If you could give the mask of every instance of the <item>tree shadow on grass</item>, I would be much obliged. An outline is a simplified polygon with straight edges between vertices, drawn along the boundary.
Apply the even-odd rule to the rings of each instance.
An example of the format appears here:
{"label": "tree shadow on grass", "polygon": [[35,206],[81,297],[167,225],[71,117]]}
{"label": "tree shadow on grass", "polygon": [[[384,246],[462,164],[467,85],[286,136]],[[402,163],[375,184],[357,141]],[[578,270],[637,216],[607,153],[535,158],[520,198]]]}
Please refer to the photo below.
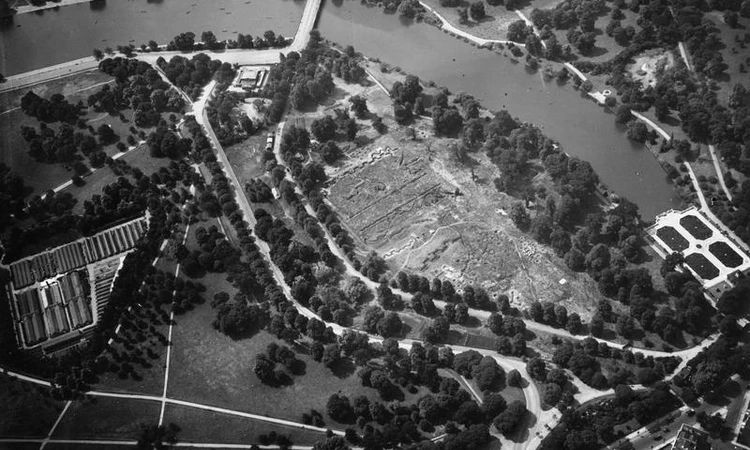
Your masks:
{"label": "tree shadow on grass", "polygon": [[337,378],[344,379],[354,374],[356,367],[353,361],[347,358],[341,358],[335,363],[330,367],[331,371]]}
{"label": "tree shadow on grass", "polygon": [[301,376],[306,374],[306,363],[301,360],[297,359],[290,365],[289,369],[292,374],[296,376]]}

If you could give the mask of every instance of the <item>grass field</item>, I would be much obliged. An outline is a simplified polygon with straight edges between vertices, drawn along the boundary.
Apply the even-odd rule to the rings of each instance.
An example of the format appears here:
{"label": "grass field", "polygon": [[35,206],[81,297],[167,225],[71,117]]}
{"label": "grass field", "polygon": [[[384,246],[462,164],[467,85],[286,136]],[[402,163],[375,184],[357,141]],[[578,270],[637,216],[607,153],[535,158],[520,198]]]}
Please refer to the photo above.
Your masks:
{"label": "grass field", "polygon": [[56,428],[53,438],[62,439],[135,439],[138,435],[141,424],[158,423],[160,408],[160,402],[125,399],[97,397],[93,399],[88,399],[84,402],[76,401],[71,406]]}
{"label": "grass field", "polygon": [[[45,191],[69,180],[72,174],[59,164],[45,164],[36,162],[27,154],[28,146],[21,136],[20,127],[24,125],[38,128],[39,124],[37,120],[24,114],[20,109],[13,109],[19,107],[21,98],[30,89],[22,89],[0,95],[0,111],[2,120],[0,120],[0,161],[6,164],[22,177],[27,185],[33,187],[35,193],[40,193]],[[87,97],[97,89],[102,83],[109,82],[112,78],[100,72],[94,71],[36,86],[31,89],[38,95],[48,98],[52,95],[58,93],[65,95],[69,102],[74,103],[80,100],[85,102]],[[10,110],[13,112],[2,113]]]}
{"label": "grass field", "polygon": [[713,11],[704,15],[704,19],[709,20],[715,24],[720,33],[720,38],[726,47],[720,50],[723,58],[728,67],[724,76],[718,78],[717,83],[720,89],[716,92],[721,103],[727,105],[731,93],[733,88],[736,83],[745,83],[747,79],[747,73],[740,72],[739,65],[744,63],[745,67],[750,67],[747,60],[748,55],[747,44],[743,47],[734,40],[737,38],[742,40],[748,31],[747,27],[750,22],[747,18],[739,17],[738,22],[738,27],[733,29],[724,22],[721,11]]}
{"label": "grass field", "polygon": [[[352,374],[340,379],[327,369],[303,353],[296,356],[306,364],[305,374],[294,378],[294,383],[290,386],[274,388],[261,383],[252,371],[256,355],[264,350],[270,342],[279,342],[264,330],[251,338],[234,340],[214,330],[211,324],[216,316],[208,301],[178,318],[173,333],[173,343],[168,395],[173,398],[192,401],[281,418],[299,421],[302,413],[314,408],[324,413],[327,400],[331,394],[340,393],[352,396],[365,394],[372,398],[378,396],[374,390],[362,387],[357,376]],[[212,298],[214,292],[224,290],[231,293],[229,284],[221,280],[222,275],[210,274],[200,280],[207,285],[206,299]],[[337,425],[327,417],[327,422],[332,426]]]}
{"label": "grass field", "polygon": [[48,433],[63,407],[63,403],[41,395],[39,389],[27,383],[18,382],[4,377],[0,377],[0,437],[45,437]]}
{"label": "grass field", "polygon": [[[0,95],[0,161],[10,167],[24,179],[26,185],[31,187],[34,194],[40,194],[49,189],[54,188],[68,181],[74,173],[58,163],[48,164],[35,161],[28,153],[28,145],[22,137],[20,131],[21,126],[28,126],[39,129],[39,123],[35,118],[25,115],[19,107],[21,98],[29,89],[24,89]],[[37,86],[32,89],[37,95],[47,98],[56,93],[62,93],[71,104],[81,101],[85,104],[89,95],[100,89],[101,85],[112,81],[111,77],[99,72],[88,72]],[[133,110],[122,110],[118,117],[89,110],[81,118],[91,127],[96,128],[105,123],[110,125],[121,142],[125,142],[131,131]],[[111,171],[106,168],[96,172],[89,180],[93,187],[84,187],[80,189],[85,192],[100,186],[103,179],[114,179]],[[106,146],[102,149],[109,157],[119,153],[115,142]],[[142,151],[140,155],[126,156],[135,167],[141,165],[132,161],[141,160]],[[152,173],[153,162],[146,163],[142,170],[146,173]],[[46,124],[50,129],[58,130],[60,122]],[[161,117],[168,118],[169,113],[164,113]],[[85,165],[89,166],[88,160],[84,160]]]}
{"label": "grass field", "polygon": [[165,410],[164,423],[175,423],[180,427],[179,440],[183,442],[197,442],[223,444],[259,444],[259,436],[273,431],[280,435],[288,436],[294,445],[312,446],[315,442],[326,438],[324,434],[300,429],[256,421],[255,420],[176,405],[168,405]]}

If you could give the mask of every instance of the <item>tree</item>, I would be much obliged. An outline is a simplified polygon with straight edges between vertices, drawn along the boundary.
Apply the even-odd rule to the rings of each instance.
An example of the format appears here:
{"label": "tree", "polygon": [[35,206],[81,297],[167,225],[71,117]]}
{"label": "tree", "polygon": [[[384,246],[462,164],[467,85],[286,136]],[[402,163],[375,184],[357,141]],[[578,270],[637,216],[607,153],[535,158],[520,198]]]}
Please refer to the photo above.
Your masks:
{"label": "tree", "polygon": [[507,408],[507,409],[498,415],[493,422],[493,424],[499,432],[507,436],[508,435],[516,431],[518,427],[522,424],[526,416],[527,410],[523,402],[519,400],[514,400]]}
{"label": "tree", "polygon": [[276,378],[274,373],[274,369],[275,363],[265,354],[262,353],[257,355],[254,367],[254,372],[260,381],[265,384],[269,384],[275,382]]}
{"label": "tree", "polygon": [[552,406],[556,405],[560,400],[562,396],[562,388],[558,385],[553,383],[549,383],[544,386],[544,390],[543,397],[545,403]]}
{"label": "tree", "polygon": [[201,40],[204,45],[209,49],[214,49],[218,48],[218,43],[216,37],[212,31],[204,31],[201,36]]}
{"label": "tree", "polygon": [[339,147],[334,141],[327,141],[320,147],[319,152],[321,156],[326,163],[331,164],[335,163],[342,155],[341,149]]}
{"label": "tree", "polygon": [[456,108],[446,108],[434,107],[432,116],[434,128],[438,134],[447,135],[454,135],[461,131],[463,124],[463,118]]}
{"label": "tree", "polygon": [[528,361],[527,366],[527,370],[530,376],[535,379],[540,380],[544,380],[546,377],[546,364],[542,359],[538,357],[534,357]]}
{"label": "tree", "polygon": [[508,373],[507,378],[507,383],[509,386],[518,387],[522,387],[523,381],[523,379],[519,371],[515,369],[514,369]]}
{"label": "tree", "polygon": [[527,37],[530,33],[524,20],[516,20],[509,25],[507,35],[507,39],[514,42],[523,43],[525,42]]}
{"label": "tree", "polygon": [[468,9],[465,7],[460,7],[456,10],[459,17],[459,22],[463,24],[467,23],[468,21],[468,15],[469,17]]}
{"label": "tree", "polygon": [[522,202],[516,202],[511,206],[510,217],[513,222],[519,230],[523,231],[527,231],[531,224],[531,220],[529,215],[525,207]]}
{"label": "tree", "polygon": [[311,129],[312,133],[318,141],[322,142],[330,140],[336,138],[337,126],[335,120],[330,116],[326,116],[322,118],[314,120],[311,125]]}
{"label": "tree", "polygon": [[433,320],[431,324],[423,330],[423,337],[425,341],[433,343],[444,341],[448,334],[450,330],[450,325],[447,319],[443,316],[439,316]]}
{"label": "tree", "polygon": [[93,52],[93,56],[97,61],[101,60],[104,56],[103,52],[102,51],[98,49],[94,49]]}
{"label": "tree", "polygon": [[401,331],[402,326],[402,322],[398,314],[394,312],[390,312],[386,315],[378,322],[377,327],[378,334],[384,337],[389,337],[399,335]]}
{"label": "tree", "polygon": [[500,393],[485,393],[484,398],[484,402],[482,408],[487,418],[495,417],[506,409],[507,405],[505,400]]}
{"label": "tree", "polygon": [[474,366],[471,372],[472,376],[480,390],[483,391],[495,388],[496,389],[502,387],[505,383],[505,373],[502,368],[498,365],[494,358],[489,356],[485,356],[478,365]]}
{"label": "tree", "polygon": [[471,3],[469,11],[470,15],[473,20],[478,21],[482,20],[486,16],[484,4],[485,3],[481,0]]}
{"label": "tree", "polygon": [[364,118],[367,113],[369,112],[366,103],[366,99],[358,95],[350,97],[349,101],[351,105],[353,111],[356,117],[360,119]]}
{"label": "tree", "polygon": [[354,411],[348,399],[345,395],[334,394],[329,397],[327,404],[326,409],[330,417],[340,423],[352,423],[354,420]]}

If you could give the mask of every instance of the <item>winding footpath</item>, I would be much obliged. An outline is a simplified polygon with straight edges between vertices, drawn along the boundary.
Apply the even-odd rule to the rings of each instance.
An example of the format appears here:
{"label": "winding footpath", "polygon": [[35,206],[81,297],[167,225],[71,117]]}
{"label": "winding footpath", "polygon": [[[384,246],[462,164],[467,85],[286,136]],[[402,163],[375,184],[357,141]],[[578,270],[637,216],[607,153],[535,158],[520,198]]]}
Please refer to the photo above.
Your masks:
{"label": "winding footpath", "polygon": [[506,40],[484,39],[464,31],[454,26],[443,16],[430,6],[421,0],[419,4],[441,21],[441,26],[440,28],[458,37],[466,39],[480,46],[488,46],[494,44],[501,44],[505,45],[512,44],[521,47],[525,47],[525,44]]}

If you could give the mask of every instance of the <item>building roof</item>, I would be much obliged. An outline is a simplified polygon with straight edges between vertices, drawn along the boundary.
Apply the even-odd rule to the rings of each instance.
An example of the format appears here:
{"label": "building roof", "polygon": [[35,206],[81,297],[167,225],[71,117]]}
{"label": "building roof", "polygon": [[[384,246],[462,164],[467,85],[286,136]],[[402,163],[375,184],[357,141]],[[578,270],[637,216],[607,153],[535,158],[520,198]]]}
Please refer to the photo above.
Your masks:
{"label": "building roof", "polygon": [[681,428],[673,445],[672,450],[711,450],[711,446],[708,441],[709,435],[702,431],[687,425],[682,424]]}

